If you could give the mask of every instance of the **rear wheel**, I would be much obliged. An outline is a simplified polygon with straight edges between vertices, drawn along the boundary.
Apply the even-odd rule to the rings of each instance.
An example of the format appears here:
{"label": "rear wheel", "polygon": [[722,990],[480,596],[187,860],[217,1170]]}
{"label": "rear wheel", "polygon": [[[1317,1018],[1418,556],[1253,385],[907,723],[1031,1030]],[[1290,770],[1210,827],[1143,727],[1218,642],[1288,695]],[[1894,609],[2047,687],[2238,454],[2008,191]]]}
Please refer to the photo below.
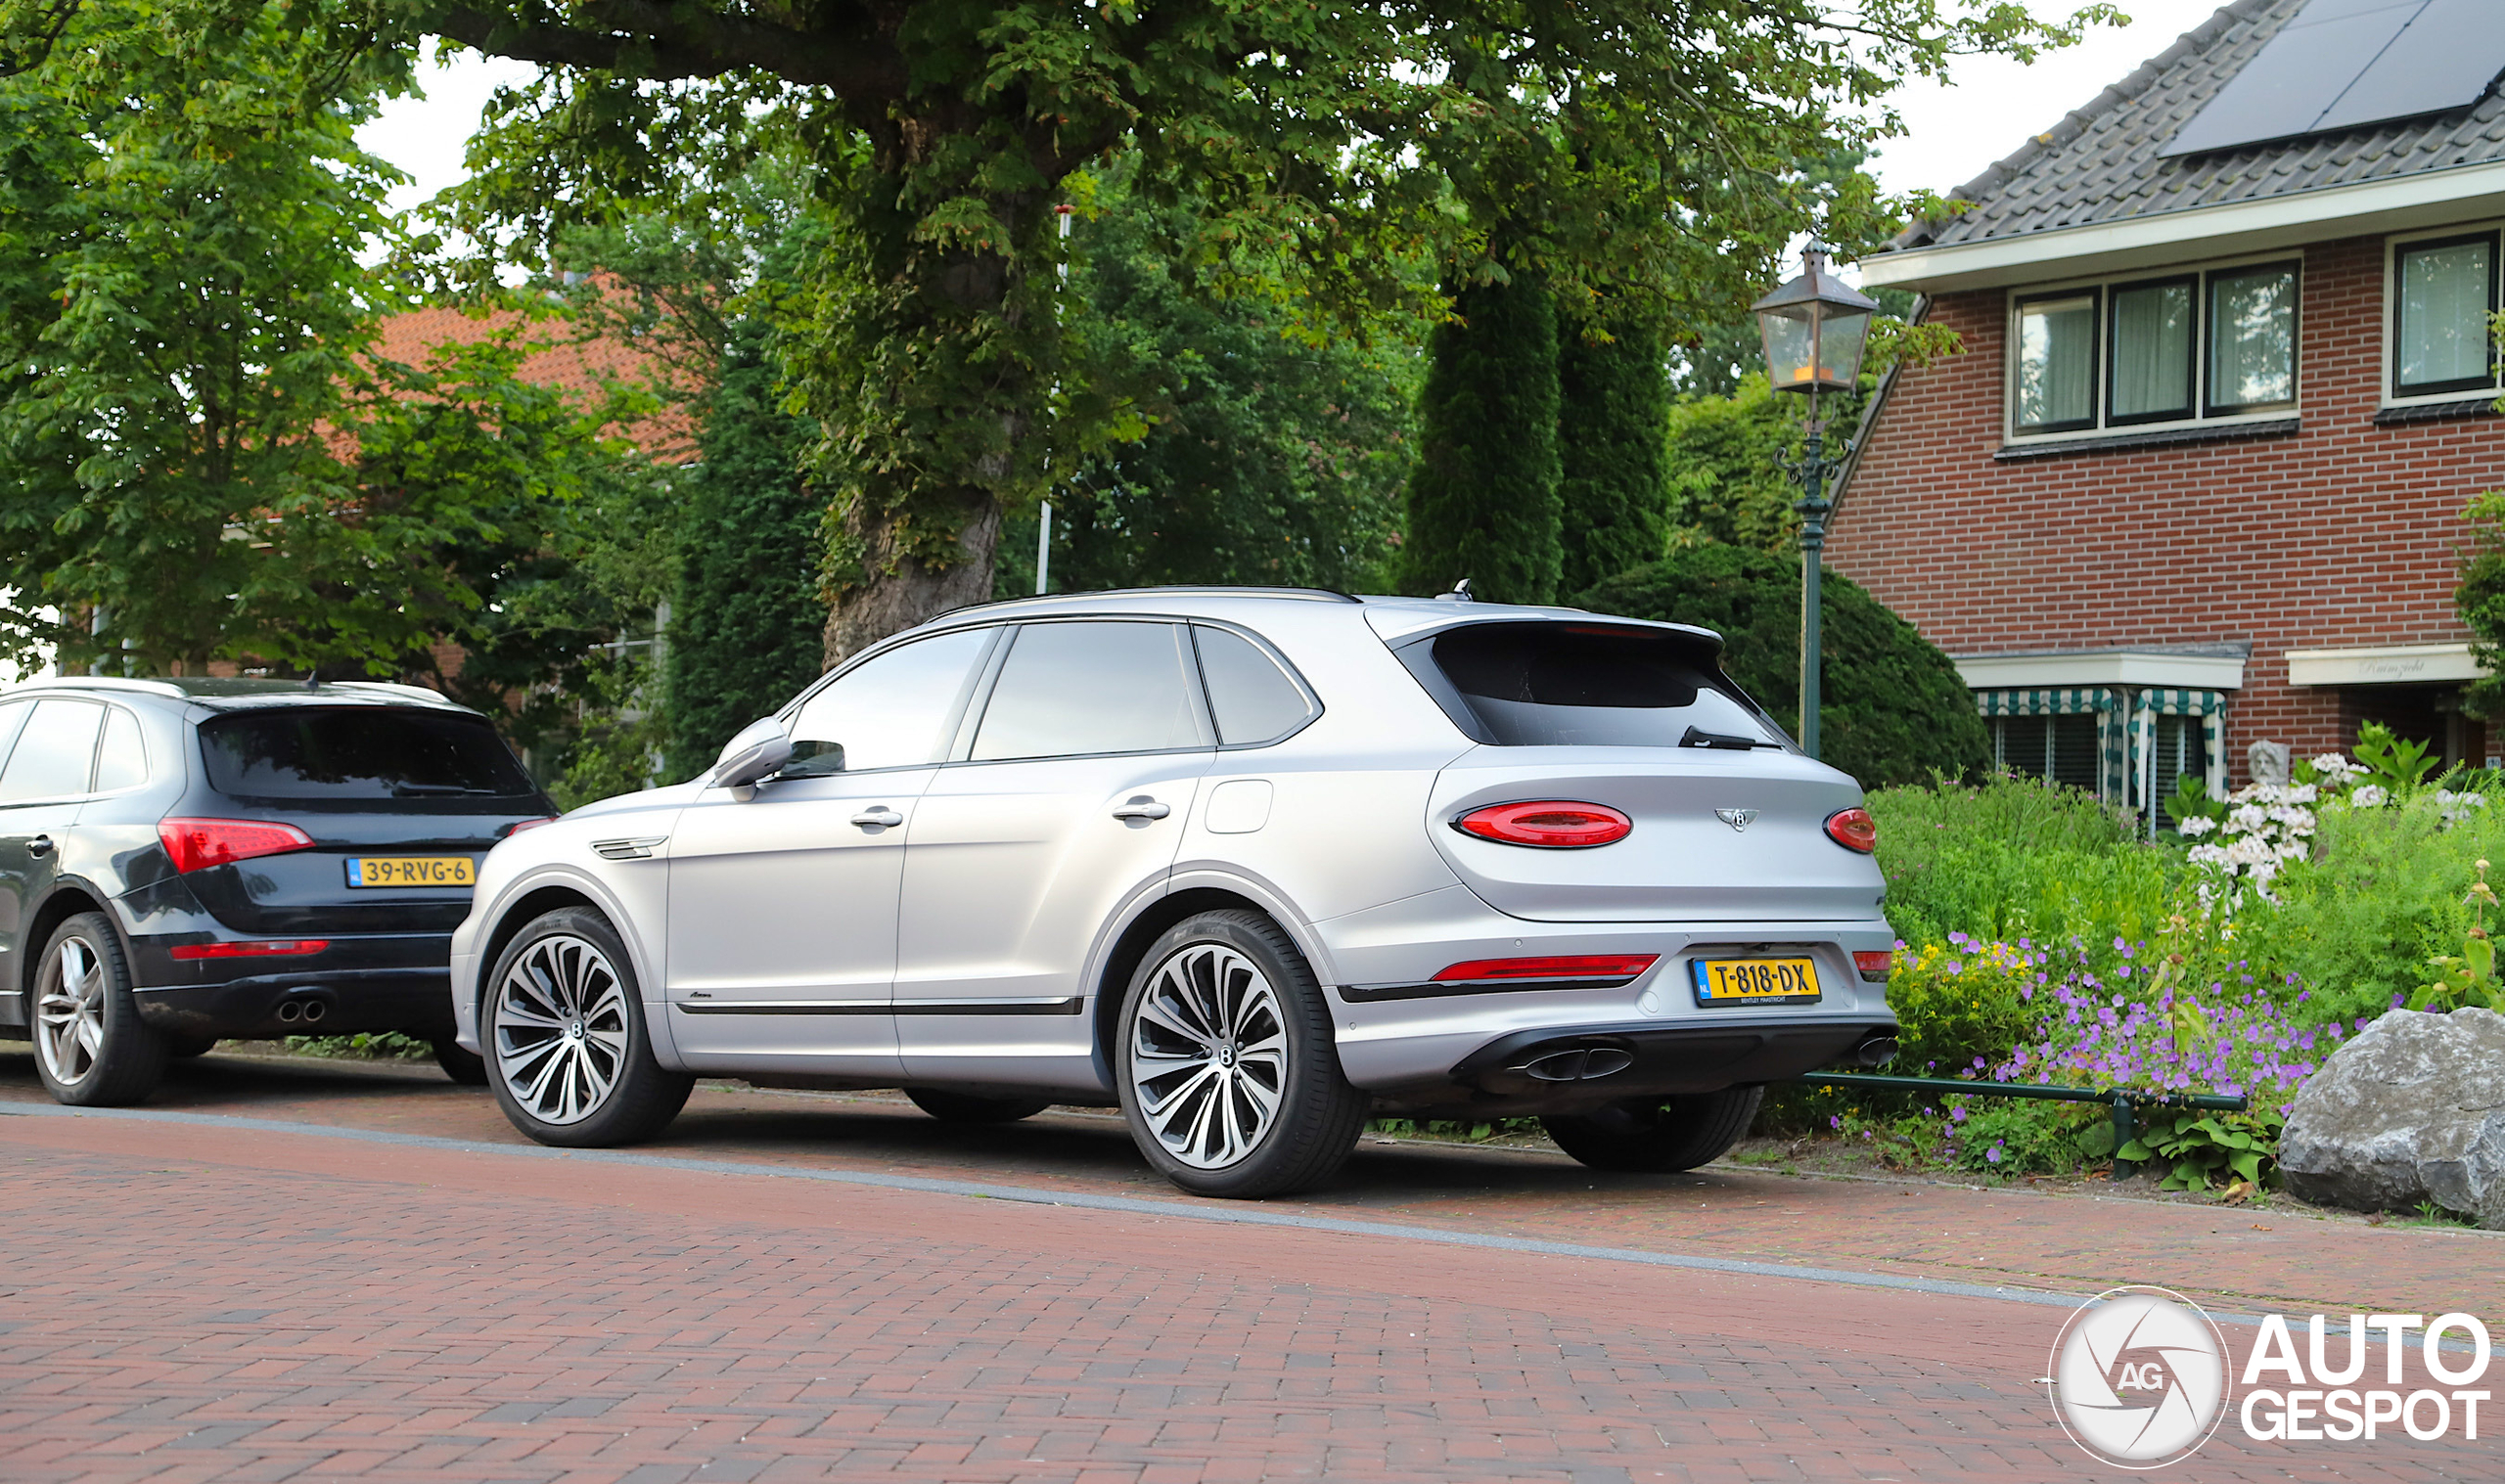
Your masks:
{"label": "rear wheel", "polygon": [[943,1122],[962,1124],[996,1124],[1025,1119],[1052,1105],[1050,1099],[983,1097],[932,1089],[907,1088],[906,1093],[909,1099],[926,1113]]}
{"label": "rear wheel", "polygon": [[1201,913],[1171,928],[1151,947],[1124,999],[1115,1047],[1120,1102],[1136,1143],[1153,1166],[1186,1192],[1247,1199],[1297,1191],[1328,1179],[1350,1153],[1371,1101],[1344,1079],[1337,1058],[1333,1024],[1319,985],[1290,938],[1264,916],[1247,910]]}
{"label": "rear wheel", "polygon": [[1656,1173],[1690,1170],[1720,1156],[1746,1134],[1762,1101],[1763,1088],[1752,1086],[1706,1094],[1616,1103],[1583,1115],[1542,1117],[1543,1129],[1564,1151],[1589,1167],[1612,1171]]}
{"label": "rear wheel", "polygon": [[217,1038],[204,1037],[166,1036],[168,1057],[180,1059],[196,1058],[208,1053],[218,1044]]}
{"label": "rear wheel", "polygon": [[59,1102],[79,1106],[108,1106],[139,1102],[156,1087],[168,1063],[166,1038],[141,1020],[131,991],[133,983],[116,935],[102,914],[84,913],[68,918],[55,932],[36,968],[33,1035],[39,1077]]}
{"label": "rear wheel", "polygon": [[496,962],[482,1011],[489,1086],[510,1122],[539,1143],[568,1147],[605,1147],[640,1142],[660,1133],[683,1106],[695,1079],[660,1067],[653,1056],[638,986],[622,943],[606,920],[589,909],[568,908],[538,917],[516,936]]}

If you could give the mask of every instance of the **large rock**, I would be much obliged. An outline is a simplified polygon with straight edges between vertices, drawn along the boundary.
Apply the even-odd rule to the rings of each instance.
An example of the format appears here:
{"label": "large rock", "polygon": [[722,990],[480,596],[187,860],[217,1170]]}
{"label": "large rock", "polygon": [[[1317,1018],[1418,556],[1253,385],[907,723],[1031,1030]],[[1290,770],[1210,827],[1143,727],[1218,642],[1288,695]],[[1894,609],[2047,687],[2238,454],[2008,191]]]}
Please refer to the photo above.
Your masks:
{"label": "large rock", "polygon": [[2286,1122],[2278,1160],[2290,1192],[2307,1200],[2364,1210],[2410,1210],[2429,1200],[2491,1230],[2505,1230],[2505,1016],[2484,1009],[2465,1009],[2444,1014],[2392,1010],[2337,1052],[2300,1087]]}

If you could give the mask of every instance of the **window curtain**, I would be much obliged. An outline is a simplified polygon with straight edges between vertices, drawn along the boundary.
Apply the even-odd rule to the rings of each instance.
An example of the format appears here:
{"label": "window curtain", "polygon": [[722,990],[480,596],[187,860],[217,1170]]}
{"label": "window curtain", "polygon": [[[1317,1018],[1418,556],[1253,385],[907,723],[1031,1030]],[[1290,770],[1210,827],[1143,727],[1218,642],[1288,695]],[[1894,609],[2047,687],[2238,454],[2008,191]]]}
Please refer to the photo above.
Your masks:
{"label": "window curtain", "polygon": [[2401,388],[2487,381],[2491,370],[2487,317],[2492,244],[2480,241],[2404,253],[2400,260],[2398,381]]}
{"label": "window curtain", "polygon": [[2094,416],[2093,378],[2096,307],[2093,296],[2030,304],[2021,309],[2019,425],[2033,427],[2091,422]]}
{"label": "window curtain", "polygon": [[2111,414],[2117,419],[2187,416],[2191,413],[2192,288],[2189,284],[2169,284],[2116,291],[2114,294],[2114,376]]}
{"label": "window curtain", "polygon": [[2243,408],[2294,402],[2296,277],[2292,270],[2276,268],[2259,272],[2215,275],[2211,279],[2211,371],[2208,400],[2213,408]]}

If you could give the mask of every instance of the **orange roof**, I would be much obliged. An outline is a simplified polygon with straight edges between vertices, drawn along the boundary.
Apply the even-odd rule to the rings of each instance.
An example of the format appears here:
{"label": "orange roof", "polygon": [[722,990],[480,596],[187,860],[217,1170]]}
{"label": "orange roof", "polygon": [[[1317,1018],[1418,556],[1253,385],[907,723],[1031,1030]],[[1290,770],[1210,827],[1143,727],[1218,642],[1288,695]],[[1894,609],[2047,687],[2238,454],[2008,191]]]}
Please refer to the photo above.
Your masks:
{"label": "orange roof", "polygon": [[[603,381],[668,382],[669,368],[655,354],[612,337],[569,338],[563,323],[552,323],[537,338],[558,341],[524,358],[517,375],[530,384],[550,385],[587,397],[599,394]],[[413,366],[426,366],[433,348],[445,343],[475,343],[523,321],[516,311],[497,310],[481,315],[458,307],[433,306],[390,317],[381,324],[376,350],[382,357]],[[653,417],[613,429],[663,464],[688,464],[698,460],[694,421],[683,404],[673,404]]]}

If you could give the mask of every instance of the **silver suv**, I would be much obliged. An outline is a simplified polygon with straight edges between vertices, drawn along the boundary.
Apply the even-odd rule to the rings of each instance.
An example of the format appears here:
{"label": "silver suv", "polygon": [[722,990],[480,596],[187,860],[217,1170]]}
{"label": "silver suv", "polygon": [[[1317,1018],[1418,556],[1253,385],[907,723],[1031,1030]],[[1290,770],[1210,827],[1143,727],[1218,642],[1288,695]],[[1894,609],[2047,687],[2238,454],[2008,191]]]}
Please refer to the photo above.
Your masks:
{"label": "silver suv", "polygon": [[1052,1104],[1119,1104],[1147,1160],[1189,1192],[1250,1197],[1311,1186],[1340,1166],[1371,1109],[1424,1117],[1539,1115],[1567,1152],[1602,1169],[1679,1170],[1712,1159],[1745,1132],[1768,1080],[1893,1052],[1883,882],[1855,782],[1802,754],[1720,671],[1713,633],[1565,609],[1282,590],[1164,589],[1016,601],[951,613],[869,650],[733,741],[702,779],[596,803],[495,847],[452,948],[453,1013],[512,1122],[545,1144],[601,1147],[654,1137],[679,1111],[698,1073],[772,1086],[900,1089],[943,1120],[1020,1119]]}

